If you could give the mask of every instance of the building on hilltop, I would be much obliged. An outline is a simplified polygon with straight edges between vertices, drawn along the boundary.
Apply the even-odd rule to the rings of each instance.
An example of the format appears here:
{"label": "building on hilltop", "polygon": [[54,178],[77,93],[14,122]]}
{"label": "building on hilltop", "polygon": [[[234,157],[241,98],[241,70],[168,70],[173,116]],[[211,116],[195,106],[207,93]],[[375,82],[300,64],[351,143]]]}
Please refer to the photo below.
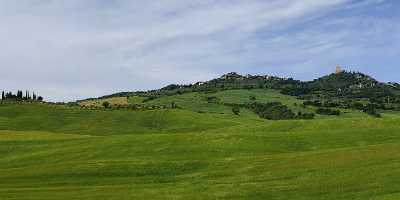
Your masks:
{"label": "building on hilltop", "polygon": [[339,74],[345,71],[339,66],[336,66],[335,74]]}
{"label": "building on hilltop", "polygon": [[220,79],[225,79],[223,80],[232,79],[243,79],[244,77],[240,75],[235,72],[231,72],[222,76],[221,77]]}

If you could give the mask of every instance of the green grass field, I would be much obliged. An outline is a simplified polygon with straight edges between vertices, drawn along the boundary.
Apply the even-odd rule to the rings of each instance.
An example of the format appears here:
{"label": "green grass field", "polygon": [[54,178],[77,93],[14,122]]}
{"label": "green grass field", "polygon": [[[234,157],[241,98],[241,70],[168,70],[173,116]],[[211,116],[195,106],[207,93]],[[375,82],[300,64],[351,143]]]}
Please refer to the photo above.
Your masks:
{"label": "green grass field", "polygon": [[[212,199],[333,200],[357,199],[362,200],[400,200],[400,118],[398,113],[386,113],[382,119],[366,117],[343,117],[326,119],[286,121],[266,121],[258,118],[215,113],[197,113],[190,109],[143,111],[113,110],[104,111],[84,110],[59,106],[37,105],[0,105],[0,200],[105,199]],[[240,100],[241,93],[232,100],[226,97],[234,94],[221,94],[224,101]],[[181,106],[186,101],[188,107],[190,100],[181,100]],[[187,98],[201,98],[193,94]],[[160,103],[166,99],[158,99]]]}

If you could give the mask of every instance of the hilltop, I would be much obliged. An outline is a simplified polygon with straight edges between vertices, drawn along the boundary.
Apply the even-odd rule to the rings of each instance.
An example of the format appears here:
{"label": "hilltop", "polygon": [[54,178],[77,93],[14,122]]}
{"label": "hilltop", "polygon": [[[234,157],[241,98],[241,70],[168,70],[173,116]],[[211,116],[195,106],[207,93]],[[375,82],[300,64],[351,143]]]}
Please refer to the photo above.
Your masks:
{"label": "hilltop", "polygon": [[[369,90],[379,91],[385,95],[392,96],[396,94],[400,91],[400,85],[396,83],[384,83],[380,82],[368,75],[358,72],[351,72],[343,71],[339,73],[333,73],[311,81],[302,81],[291,78],[284,78],[275,76],[263,75],[241,75],[235,72],[228,73],[221,76],[221,77],[204,82],[198,82],[186,85],[172,84],[156,90],[132,92],[125,92],[117,93],[101,97],[99,98],[120,97],[127,97],[136,95],[143,96],[152,96],[178,94],[186,92],[211,91],[219,90],[242,89],[260,89],[264,88],[271,89],[283,90],[282,93],[291,94],[294,96],[300,96],[313,93],[321,93],[328,94],[333,92],[339,95],[356,95],[358,93],[366,92]],[[364,96],[367,98],[370,96]]]}

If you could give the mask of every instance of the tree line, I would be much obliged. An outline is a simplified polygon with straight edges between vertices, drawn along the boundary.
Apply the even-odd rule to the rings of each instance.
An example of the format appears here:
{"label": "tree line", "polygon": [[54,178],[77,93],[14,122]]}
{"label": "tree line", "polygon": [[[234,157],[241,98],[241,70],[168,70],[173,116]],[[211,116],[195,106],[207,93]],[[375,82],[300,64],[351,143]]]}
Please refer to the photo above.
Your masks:
{"label": "tree line", "polygon": [[2,93],[1,100],[3,101],[7,100],[14,101],[43,101],[43,97],[42,96],[38,96],[35,92],[26,91],[24,92],[21,90],[19,90],[15,93],[13,93],[9,91],[8,92],[4,91],[2,91]]}

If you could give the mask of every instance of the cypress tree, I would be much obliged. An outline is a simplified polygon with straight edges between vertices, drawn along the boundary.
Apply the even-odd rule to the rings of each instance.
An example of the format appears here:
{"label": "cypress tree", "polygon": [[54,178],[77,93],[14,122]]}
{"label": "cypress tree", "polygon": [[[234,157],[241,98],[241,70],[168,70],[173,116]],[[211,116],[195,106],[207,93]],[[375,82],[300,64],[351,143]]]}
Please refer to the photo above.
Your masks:
{"label": "cypress tree", "polygon": [[6,92],[2,91],[2,100],[6,99],[5,98],[5,93]]}

